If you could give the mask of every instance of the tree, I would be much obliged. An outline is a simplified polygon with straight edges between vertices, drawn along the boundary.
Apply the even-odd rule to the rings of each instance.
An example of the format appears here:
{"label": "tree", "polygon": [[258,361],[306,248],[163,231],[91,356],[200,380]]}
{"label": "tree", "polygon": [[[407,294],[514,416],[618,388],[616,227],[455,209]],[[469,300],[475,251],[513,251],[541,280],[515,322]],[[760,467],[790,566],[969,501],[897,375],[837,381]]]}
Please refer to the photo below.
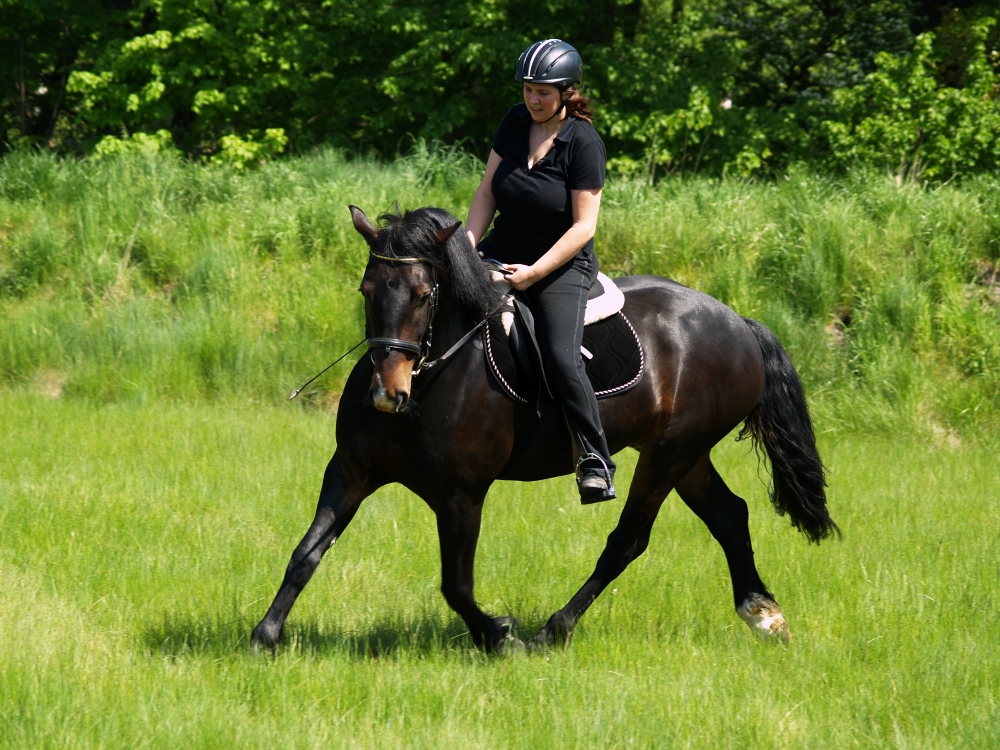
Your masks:
{"label": "tree", "polygon": [[110,36],[114,36],[130,5],[129,0],[0,0],[0,81],[5,84],[0,93],[0,136],[7,145],[36,143],[45,144],[65,141],[77,135],[68,125],[65,115],[72,110],[73,103],[67,95],[67,82],[73,70]]}

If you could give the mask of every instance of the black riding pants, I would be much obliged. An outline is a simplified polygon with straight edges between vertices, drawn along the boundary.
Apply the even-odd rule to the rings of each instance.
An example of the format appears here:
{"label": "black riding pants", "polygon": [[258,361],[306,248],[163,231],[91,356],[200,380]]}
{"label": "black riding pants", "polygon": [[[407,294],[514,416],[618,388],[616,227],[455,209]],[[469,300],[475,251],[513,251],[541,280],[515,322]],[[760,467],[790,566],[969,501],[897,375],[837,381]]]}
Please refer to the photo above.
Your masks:
{"label": "black riding pants", "polygon": [[550,377],[550,385],[563,410],[581,456],[596,454],[606,463],[611,472],[615,469],[601,424],[596,397],[586,372],[581,352],[585,312],[589,291],[596,278],[598,267],[596,256],[589,254],[577,256],[523,292],[534,317],[540,346]]}

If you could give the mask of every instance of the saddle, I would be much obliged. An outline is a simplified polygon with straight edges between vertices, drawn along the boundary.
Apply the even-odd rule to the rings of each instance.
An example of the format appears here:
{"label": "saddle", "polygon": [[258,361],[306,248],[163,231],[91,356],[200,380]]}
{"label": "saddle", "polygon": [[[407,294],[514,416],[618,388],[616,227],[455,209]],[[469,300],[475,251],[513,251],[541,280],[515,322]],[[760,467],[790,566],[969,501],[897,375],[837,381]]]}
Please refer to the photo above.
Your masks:
{"label": "saddle", "polygon": [[[611,279],[600,272],[588,298],[581,351],[587,373],[598,399],[607,398],[626,392],[639,383],[644,367],[644,353],[636,332],[622,311],[625,297]],[[489,370],[504,393],[513,400],[525,404],[536,402],[539,415],[544,411],[546,397],[552,399],[544,365],[536,339],[531,311],[515,292],[499,316],[492,317],[483,333],[484,350]],[[502,274],[493,271],[496,283],[503,285]]]}

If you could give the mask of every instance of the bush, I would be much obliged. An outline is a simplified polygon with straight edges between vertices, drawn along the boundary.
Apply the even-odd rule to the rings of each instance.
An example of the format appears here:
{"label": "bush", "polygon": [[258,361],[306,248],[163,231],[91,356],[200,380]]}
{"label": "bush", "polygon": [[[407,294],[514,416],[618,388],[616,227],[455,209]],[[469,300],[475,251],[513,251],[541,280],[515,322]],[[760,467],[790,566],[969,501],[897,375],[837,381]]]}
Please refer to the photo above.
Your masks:
{"label": "bush", "polygon": [[918,37],[913,53],[899,58],[882,52],[876,58],[877,70],[857,86],[836,92],[834,97],[840,108],[840,119],[823,121],[823,130],[830,144],[830,163],[841,168],[858,163],[918,173],[929,178],[949,178],[956,175],[1000,170],[1000,99],[997,95],[998,80],[987,61],[985,39],[995,20],[987,18],[973,26],[974,50],[965,73],[966,84],[962,89],[939,85],[935,77],[939,62],[934,55],[934,35],[929,32]]}

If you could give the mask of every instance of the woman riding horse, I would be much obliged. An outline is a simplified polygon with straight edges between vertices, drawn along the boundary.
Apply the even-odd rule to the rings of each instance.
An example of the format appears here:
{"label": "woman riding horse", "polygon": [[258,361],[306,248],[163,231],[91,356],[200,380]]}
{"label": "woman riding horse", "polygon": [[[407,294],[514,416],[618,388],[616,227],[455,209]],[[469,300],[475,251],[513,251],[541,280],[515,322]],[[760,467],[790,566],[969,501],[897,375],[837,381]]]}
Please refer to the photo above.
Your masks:
{"label": "woman riding horse", "polygon": [[[364,300],[370,354],[356,362],[338,404],[336,450],[325,472],[313,522],[293,552],[275,599],[251,635],[255,646],[276,647],[292,607],[326,553],[351,523],[364,500],[381,487],[397,482],[421,497],[435,514],[441,555],[441,590],[448,604],[462,617],[475,644],[490,652],[505,649],[511,638],[512,618],[485,613],[475,601],[474,566],[484,504],[495,480],[529,482],[572,473],[574,462],[562,415],[513,400],[495,383],[485,361],[483,342],[474,335],[494,312],[500,295],[455,217],[440,208],[424,208],[382,217],[381,228],[352,206],[353,223],[368,245],[369,258],[360,287]],[[623,311],[646,352],[644,375],[633,388],[598,403],[611,450],[633,447],[639,454],[621,516],[591,574],[575,594],[528,643],[541,647],[566,639],[591,604],[646,549],[660,506],[673,490],[698,515],[725,552],[737,614],[758,634],[787,640],[789,630],[781,610],[757,571],[750,537],[748,504],[730,490],[711,462],[711,449],[743,421],[743,432],[770,461],[773,507],[815,543],[838,531],[826,508],[825,479],[801,382],[774,333],[709,296],[657,276],[635,276],[616,280],[626,299]]]}
{"label": "woman riding horse", "polygon": [[[509,109],[496,131],[483,178],[474,196],[467,218],[467,237],[483,256],[503,262],[507,283],[522,293],[535,318],[540,347],[554,389],[576,442],[578,484],[583,504],[615,498],[613,479],[615,468],[601,424],[597,401],[580,353],[588,293],[595,280],[599,266],[593,247],[604,181],[606,156],[603,142],[592,126],[589,103],[574,87],[582,78],[582,59],[573,46],[554,38],[532,44],[519,58],[515,78],[522,83],[524,102]],[[482,237],[499,209],[492,233]]]}

